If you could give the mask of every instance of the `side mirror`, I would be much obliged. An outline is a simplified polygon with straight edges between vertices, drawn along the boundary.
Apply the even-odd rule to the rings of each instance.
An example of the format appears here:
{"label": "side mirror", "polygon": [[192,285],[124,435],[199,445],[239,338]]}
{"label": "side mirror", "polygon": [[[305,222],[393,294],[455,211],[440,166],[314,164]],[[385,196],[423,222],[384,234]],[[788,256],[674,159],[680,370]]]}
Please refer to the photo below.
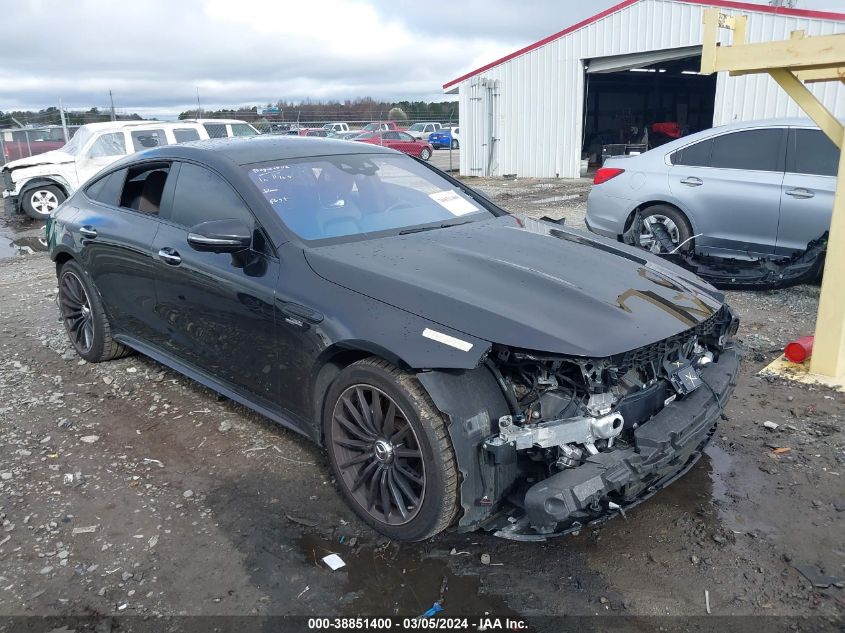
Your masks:
{"label": "side mirror", "polygon": [[234,219],[224,219],[200,223],[190,229],[187,239],[188,244],[197,251],[221,253],[235,253],[250,248],[252,241],[252,231],[243,221]]}

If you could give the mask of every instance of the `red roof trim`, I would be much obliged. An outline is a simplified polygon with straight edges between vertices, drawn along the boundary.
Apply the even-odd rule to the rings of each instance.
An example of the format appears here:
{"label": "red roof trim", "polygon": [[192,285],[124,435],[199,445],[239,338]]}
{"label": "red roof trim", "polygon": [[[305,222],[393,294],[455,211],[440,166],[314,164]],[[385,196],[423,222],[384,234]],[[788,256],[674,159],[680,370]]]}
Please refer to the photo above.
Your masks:
{"label": "red roof trim", "polygon": [[[556,33],[463,75],[443,85],[444,90],[471,77],[538,48],[564,36],[636,3],[641,0],[626,0],[602,12]],[[758,12],[798,17],[845,21],[845,14],[840,13],[780,7],[727,0],[675,0],[684,3],[723,8]]]}

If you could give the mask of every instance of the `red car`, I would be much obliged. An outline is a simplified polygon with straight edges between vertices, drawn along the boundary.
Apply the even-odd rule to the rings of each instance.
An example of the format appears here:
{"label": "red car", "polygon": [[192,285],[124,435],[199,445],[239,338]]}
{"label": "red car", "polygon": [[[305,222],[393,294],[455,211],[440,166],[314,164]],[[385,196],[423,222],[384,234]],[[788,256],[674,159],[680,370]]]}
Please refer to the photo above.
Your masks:
{"label": "red car", "polygon": [[385,146],[419,158],[428,162],[433,152],[433,147],[426,141],[416,139],[409,134],[399,131],[368,132],[354,138],[355,141]]}

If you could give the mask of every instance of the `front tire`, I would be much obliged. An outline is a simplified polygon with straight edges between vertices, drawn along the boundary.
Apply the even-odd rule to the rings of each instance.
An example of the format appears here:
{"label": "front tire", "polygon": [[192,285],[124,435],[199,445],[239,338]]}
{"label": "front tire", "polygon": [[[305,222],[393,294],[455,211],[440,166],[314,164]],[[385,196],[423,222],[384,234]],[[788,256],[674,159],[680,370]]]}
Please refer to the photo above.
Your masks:
{"label": "front tire", "polygon": [[89,362],[96,363],[116,359],[130,354],[131,350],[113,340],[109,323],[99,295],[78,263],[70,259],[60,267],[58,274],[59,294],[58,301],[61,318],[70,341],[78,355]]}
{"label": "front tire", "polygon": [[323,412],[323,429],[329,461],[338,486],[346,501],[357,515],[375,530],[394,540],[419,541],[434,536],[450,525],[458,511],[458,470],[452,444],[444,420],[423,388],[414,376],[381,359],[369,358],[352,364],[341,372],[329,389]]}
{"label": "front tire", "polygon": [[455,150],[459,149],[459,143],[457,139],[453,139],[451,142],[451,147],[454,151]]}
{"label": "front tire", "polygon": [[30,217],[36,220],[45,221],[50,215],[66,198],[64,192],[56,186],[52,185],[45,185],[36,187],[27,191],[23,195],[21,205],[24,212]]}
{"label": "front tire", "polygon": [[426,147],[424,147],[420,152],[420,158],[425,161],[427,161],[431,158],[432,152]]}

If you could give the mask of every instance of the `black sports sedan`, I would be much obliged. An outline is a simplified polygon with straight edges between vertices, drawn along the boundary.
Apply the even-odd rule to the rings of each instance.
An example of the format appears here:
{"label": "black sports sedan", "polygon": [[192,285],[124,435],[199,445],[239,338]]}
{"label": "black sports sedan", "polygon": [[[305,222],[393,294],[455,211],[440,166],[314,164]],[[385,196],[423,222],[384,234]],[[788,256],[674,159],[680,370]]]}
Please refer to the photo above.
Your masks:
{"label": "black sports sedan", "polygon": [[339,489],[355,512],[374,528],[393,539],[420,541],[454,525],[462,531],[483,527],[507,538],[540,540],[605,519],[636,504],[683,473],[698,459],[734,386],[739,356],[730,339],[739,324],[720,293],[685,271],[622,245],[554,223],[509,215],[479,193],[418,160],[379,146],[297,137],[256,137],[205,141],[146,150],[113,164],[82,187],[56,211],[47,232],[58,276],[60,312],[68,335],[81,358],[98,363],[138,351],[324,445]]}

